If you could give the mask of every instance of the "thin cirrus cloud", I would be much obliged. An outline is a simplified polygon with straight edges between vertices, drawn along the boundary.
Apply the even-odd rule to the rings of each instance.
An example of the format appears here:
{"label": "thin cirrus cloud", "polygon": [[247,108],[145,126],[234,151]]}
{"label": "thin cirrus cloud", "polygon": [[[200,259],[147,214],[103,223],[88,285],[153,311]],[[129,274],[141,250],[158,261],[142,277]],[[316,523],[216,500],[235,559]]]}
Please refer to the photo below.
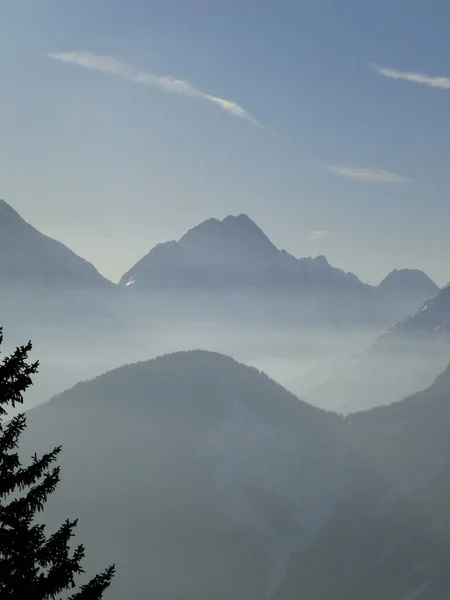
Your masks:
{"label": "thin cirrus cloud", "polygon": [[373,168],[367,168],[355,166],[335,165],[326,165],[326,170],[335,175],[357,181],[378,184],[404,184],[412,181],[406,177],[396,173],[381,169]]}
{"label": "thin cirrus cloud", "polygon": [[450,89],[450,77],[440,76],[430,76],[422,73],[414,72],[406,72],[397,70],[387,67],[376,65],[372,65],[372,69],[382,76],[397,80],[402,80],[442,89]]}
{"label": "thin cirrus cloud", "polygon": [[320,240],[327,236],[330,232],[327,230],[314,230],[309,232],[308,237],[311,240],[315,241]]}
{"label": "thin cirrus cloud", "polygon": [[50,58],[78,66],[93,71],[104,73],[115,76],[136,84],[144,84],[158,89],[162,91],[174,93],[211,102],[233,116],[259,126],[258,120],[236,102],[208,94],[199,90],[189,82],[172,76],[156,76],[142,71],[130,64],[121,61],[111,56],[96,55],[88,52],[53,52],[46,55]]}

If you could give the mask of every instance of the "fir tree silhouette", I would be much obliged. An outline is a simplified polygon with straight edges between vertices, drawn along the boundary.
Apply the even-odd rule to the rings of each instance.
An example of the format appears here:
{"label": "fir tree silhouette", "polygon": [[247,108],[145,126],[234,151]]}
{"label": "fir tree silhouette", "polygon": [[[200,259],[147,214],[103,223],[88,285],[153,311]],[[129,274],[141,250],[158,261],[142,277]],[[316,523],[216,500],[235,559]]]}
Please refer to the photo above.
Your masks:
{"label": "fir tree silhouette", "polygon": [[[27,358],[33,346],[30,341],[27,345],[19,347],[0,364],[0,600],[50,600],[65,598],[72,600],[99,600],[110,584],[116,568],[112,565],[76,590],[75,578],[84,573],[81,564],[85,554],[84,545],[79,545],[72,551],[69,544],[78,520],[66,520],[57,531],[46,537],[45,525],[34,522],[36,515],[43,510],[48,497],[54,492],[59,482],[59,467],[54,464],[62,447],[57,447],[42,456],[33,456],[28,466],[22,466],[17,450],[20,437],[26,426],[26,417],[22,413],[6,422],[7,409],[23,403],[23,394],[32,384],[32,376],[38,372],[38,362],[30,363]],[[3,332],[0,327],[0,346],[3,341]]]}

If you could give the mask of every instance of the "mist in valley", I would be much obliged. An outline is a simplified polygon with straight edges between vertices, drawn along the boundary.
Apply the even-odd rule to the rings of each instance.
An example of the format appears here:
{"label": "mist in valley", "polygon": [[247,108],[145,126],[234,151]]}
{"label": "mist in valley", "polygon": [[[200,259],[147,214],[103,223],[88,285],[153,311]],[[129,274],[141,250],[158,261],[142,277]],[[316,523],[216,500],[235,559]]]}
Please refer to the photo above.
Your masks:
{"label": "mist in valley", "polygon": [[[330,375],[344,368],[350,360],[366,350],[381,332],[380,327],[335,327],[304,323],[296,324],[291,316],[290,323],[277,322],[277,311],[265,318],[257,314],[252,309],[262,305],[264,300],[256,294],[240,303],[251,317],[244,314],[233,315],[232,307],[228,307],[228,314],[220,310],[211,311],[211,304],[202,295],[184,294],[180,292],[174,302],[173,296],[152,298],[151,294],[137,300],[130,300],[121,294],[111,303],[101,303],[102,297],[81,295],[78,301],[90,305],[84,312],[67,304],[67,294],[54,294],[45,300],[45,316],[34,301],[14,317],[11,310],[2,320],[10,324],[5,331],[5,347],[9,350],[17,343],[33,342],[33,356],[40,361],[39,378],[28,394],[27,406],[35,406],[81,381],[87,380],[121,365],[146,360],[181,350],[203,349],[229,355],[244,363],[262,370],[297,395],[304,397],[311,388],[327,379]],[[25,312],[28,314],[19,326],[19,320]]]}

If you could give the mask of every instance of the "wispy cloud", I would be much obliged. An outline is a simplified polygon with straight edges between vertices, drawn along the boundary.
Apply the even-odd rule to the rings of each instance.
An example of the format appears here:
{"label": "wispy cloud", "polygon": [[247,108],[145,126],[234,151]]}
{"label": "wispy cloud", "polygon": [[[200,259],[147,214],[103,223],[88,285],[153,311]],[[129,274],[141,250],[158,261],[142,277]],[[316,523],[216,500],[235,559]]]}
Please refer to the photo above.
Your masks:
{"label": "wispy cloud", "polygon": [[380,66],[375,64],[371,67],[380,75],[389,78],[399,80],[403,80],[432,87],[444,89],[450,89],[450,77],[438,76],[430,76],[422,73],[414,72],[409,72],[399,71],[392,68]]}
{"label": "wispy cloud", "polygon": [[368,183],[389,184],[404,184],[412,181],[405,176],[385,170],[374,168],[367,168],[354,166],[336,165],[327,165],[325,168],[332,174],[354,180]]}
{"label": "wispy cloud", "polygon": [[329,230],[314,230],[309,232],[308,237],[311,240],[319,240],[323,238],[329,234]]}
{"label": "wispy cloud", "polygon": [[104,73],[118,77],[134,83],[148,85],[157,88],[162,91],[174,93],[212,102],[220,108],[233,116],[249,122],[255,125],[259,125],[258,121],[240,105],[233,101],[208,94],[199,90],[190,82],[171,76],[156,76],[142,71],[130,64],[120,61],[113,57],[97,55],[87,52],[64,52],[62,53],[49,53],[47,56],[53,59],[79,66],[90,70]]}

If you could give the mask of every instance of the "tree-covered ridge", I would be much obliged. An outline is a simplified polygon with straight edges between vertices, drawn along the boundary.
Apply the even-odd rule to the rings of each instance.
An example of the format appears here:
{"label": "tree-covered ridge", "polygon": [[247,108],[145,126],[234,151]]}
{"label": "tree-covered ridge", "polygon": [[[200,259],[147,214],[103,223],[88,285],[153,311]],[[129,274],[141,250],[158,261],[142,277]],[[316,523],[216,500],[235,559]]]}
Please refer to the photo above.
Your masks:
{"label": "tree-covered ridge", "polygon": [[199,351],[180,352],[121,367],[73,388],[29,413],[29,449],[55,438],[54,431],[65,431],[62,468],[69,476],[62,481],[52,516],[57,523],[70,505],[80,517],[79,533],[90,549],[90,568],[98,570],[97,556],[116,560],[121,567],[110,593],[112,600],[121,600],[128,595],[145,598],[149,589],[155,598],[186,599],[209,597],[219,600],[234,598],[265,600],[283,578],[292,548],[305,546],[322,520],[328,518],[343,491],[345,458],[341,441],[342,417],[319,410],[303,402],[261,372],[221,354]]}

